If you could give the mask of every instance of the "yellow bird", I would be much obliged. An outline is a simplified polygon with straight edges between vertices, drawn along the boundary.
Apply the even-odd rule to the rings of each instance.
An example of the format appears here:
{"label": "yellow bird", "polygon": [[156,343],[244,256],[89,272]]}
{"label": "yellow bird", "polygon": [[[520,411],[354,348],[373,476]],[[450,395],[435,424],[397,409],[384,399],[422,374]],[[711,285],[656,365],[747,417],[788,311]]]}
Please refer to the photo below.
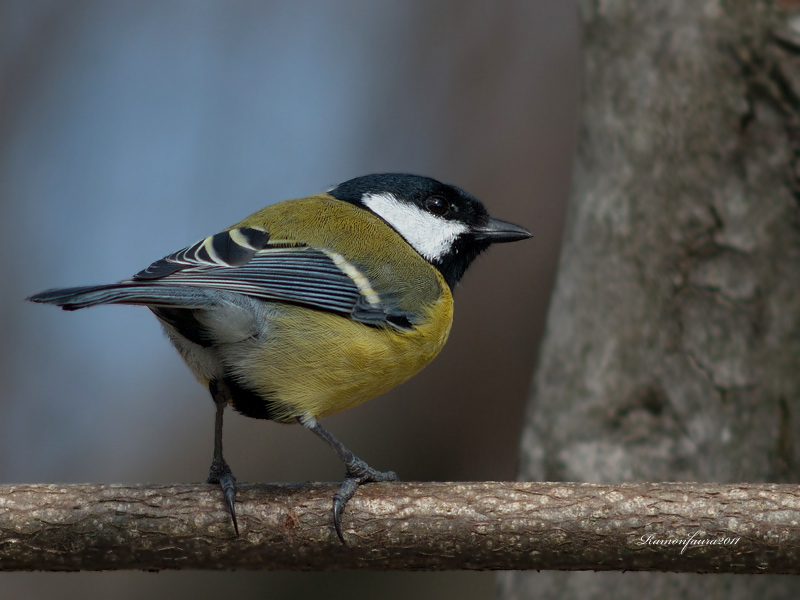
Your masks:
{"label": "yellow bird", "polygon": [[344,543],[340,519],[347,503],[361,483],[397,480],[395,473],[377,471],[358,458],[322,426],[317,419],[354,407],[383,393],[416,374],[437,355],[447,340],[453,318],[452,290],[473,260],[493,243],[521,240],[531,235],[525,228],[490,217],[482,203],[461,189],[426,177],[403,174],[377,174],[352,179],[322,194],[270,205],[226,230],[157,261],[130,279],[113,284],[49,290],[28,299],[73,310],[101,304],[146,305],[155,315],[198,380],[208,388],[216,405],[214,455],[207,482],[220,485],[238,535],[235,505],[235,479],[222,453],[223,410],[228,403],[245,416],[287,423],[299,422],[331,446],[346,465],[346,479],[332,500],[335,531]]}

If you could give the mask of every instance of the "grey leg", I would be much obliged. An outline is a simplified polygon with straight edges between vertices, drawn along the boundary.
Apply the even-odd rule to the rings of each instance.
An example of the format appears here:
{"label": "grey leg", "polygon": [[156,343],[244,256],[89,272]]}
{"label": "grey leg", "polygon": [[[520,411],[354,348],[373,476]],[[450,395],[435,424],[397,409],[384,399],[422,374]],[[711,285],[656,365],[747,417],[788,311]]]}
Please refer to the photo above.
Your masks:
{"label": "grey leg", "polygon": [[326,442],[339,456],[346,466],[346,475],[345,480],[333,499],[333,514],[335,530],[342,543],[345,543],[341,528],[341,518],[347,503],[354,495],[359,485],[370,482],[398,481],[397,475],[393,471],[382,472],[369,467],[365,462],[357,457],[329,432],[325,429],[313,418],[308,419],[298,418],[300,423]]}

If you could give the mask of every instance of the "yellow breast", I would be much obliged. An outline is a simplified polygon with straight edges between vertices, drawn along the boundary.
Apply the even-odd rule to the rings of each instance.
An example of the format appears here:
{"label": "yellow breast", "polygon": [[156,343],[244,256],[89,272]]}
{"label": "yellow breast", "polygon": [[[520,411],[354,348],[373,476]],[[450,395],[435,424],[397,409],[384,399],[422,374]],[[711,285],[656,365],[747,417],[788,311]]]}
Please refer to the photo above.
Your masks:
{"label": "yellow breast", "polygon": [[244,352],[232,371],[271,403],[275,420],[287,422],[299,417],[323,417],[351,408],[382,394],[416,374],[437,355],[446,342],[452,324],[453,304],[449,288],[442,278],[442,295],[428,310],[427,318],[410,332],[372,327],[335,315],[287,305],[278,306],[265,343],[254,344],[251,352]]}

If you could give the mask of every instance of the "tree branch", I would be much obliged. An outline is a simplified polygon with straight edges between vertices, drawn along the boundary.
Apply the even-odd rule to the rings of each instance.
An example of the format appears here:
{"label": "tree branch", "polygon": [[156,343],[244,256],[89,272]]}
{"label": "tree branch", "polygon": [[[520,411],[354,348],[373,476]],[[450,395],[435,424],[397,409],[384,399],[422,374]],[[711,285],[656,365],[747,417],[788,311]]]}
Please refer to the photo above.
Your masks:
{"label": "tree branch", "polygon": [[208,485],[0,485],[0,570],[216,569],[371,570],[515,569],[612,570],[800,574],[800,485],[679,483],[604,485],[597,484],[488,482],[484,483],[397,483],[364,485],[349,504],[343,522],[347,546],[342,546],[332,528],[331,501],[337,486],[326,484],[239,485],[236,505],[242,536],[235,537],[218,489]]}

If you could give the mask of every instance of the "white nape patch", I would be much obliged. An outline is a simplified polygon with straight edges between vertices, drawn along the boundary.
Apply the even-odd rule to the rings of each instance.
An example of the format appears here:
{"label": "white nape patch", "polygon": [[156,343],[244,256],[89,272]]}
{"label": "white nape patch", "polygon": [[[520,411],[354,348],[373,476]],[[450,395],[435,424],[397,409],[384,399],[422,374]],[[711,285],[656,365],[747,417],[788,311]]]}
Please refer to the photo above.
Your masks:
{"label": "white nape patch", "polygon": [[436,216],[413,204],[400,200],[390,193],[369,194],[362,195],[362,203],[392,226],[417,252],[429,261],[436,261],[449,251],[453,243],[458,236],[467,232],[469,228],[466,224],[456,221],[452,221]]}

